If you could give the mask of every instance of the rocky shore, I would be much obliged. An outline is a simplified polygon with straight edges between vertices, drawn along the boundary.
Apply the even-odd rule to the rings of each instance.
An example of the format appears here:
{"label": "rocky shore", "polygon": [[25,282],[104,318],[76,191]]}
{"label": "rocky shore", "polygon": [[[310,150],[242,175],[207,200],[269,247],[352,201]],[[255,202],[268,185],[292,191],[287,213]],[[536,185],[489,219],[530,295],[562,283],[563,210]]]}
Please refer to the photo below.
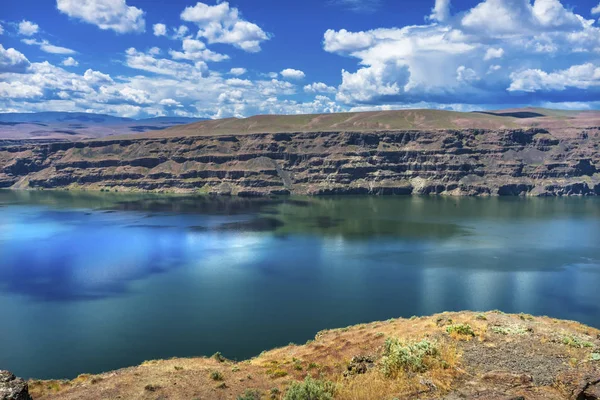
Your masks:
{"label": "rocky shore", "polygon": [[252,196],[296,194],[306,195],[361,194],[436,194],[462,196],[535,196],[600,195],[600,127],[585,127],[557,132],[543,128],[530,127],[507,129],[443,129],[293,132],[289,133],[212,134],[178,136],[176,132],[165,131],[165,137],[144,137],[38,144],[0,145],[0,187],[18,189],[73,189],[119,191],[147,191]]}
{"label": "rocky shore", "polygon": [[[282,399],[286,400],[305,399],[300,394],[313,389],[319,395],[310,399],[485,399],[490,400],[545,399],[600,400],[600,330],[574,322],[524,314],[512,315],[492,311],[487,313],[457,312],[405,319],[393,319],[320,332],[303,346],[293,344],[262,353],[253,359],[239,362],[228,360],[219,353],[211,357],[147,361],[139,366],[97,375],[82,375],[71,381],[29,381],[29,393],[34,400],[165,399]],[[13,387],[19,389],[28,385],[4,372],[0,384],[0,400],[21,400],[29,397],[9,397]]]}

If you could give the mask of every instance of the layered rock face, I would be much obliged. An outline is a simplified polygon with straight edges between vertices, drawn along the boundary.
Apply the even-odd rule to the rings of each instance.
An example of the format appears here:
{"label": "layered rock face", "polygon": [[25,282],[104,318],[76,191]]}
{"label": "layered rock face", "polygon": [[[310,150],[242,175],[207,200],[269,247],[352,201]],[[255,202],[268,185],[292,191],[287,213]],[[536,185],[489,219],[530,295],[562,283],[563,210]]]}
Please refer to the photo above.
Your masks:
{"label": "layered rock face", "polygon": [[305,194],[310,195],[339,194],[437,194],[460,195],[600,195],[600,128],[583,128],[572,134],[558,137],[543,129],[484,130],[480,129],[412,131],[278,133],[101,140],[34,145],[30,144],[0,146],[0,187],[9,188],[167,191],[241,195]]}

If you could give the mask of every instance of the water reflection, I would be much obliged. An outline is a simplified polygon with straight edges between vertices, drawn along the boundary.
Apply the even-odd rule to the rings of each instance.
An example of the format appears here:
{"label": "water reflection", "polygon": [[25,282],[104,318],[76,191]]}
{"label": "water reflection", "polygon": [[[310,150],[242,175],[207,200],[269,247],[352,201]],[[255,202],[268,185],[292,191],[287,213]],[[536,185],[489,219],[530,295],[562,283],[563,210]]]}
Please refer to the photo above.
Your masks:
{"label": "water reflection", "polygon": [[[251,199],[47,192],[0,192],[0,320],[12,322],[0,330],[0,364],[23,376],[67,378],[83,372],[97,372],[139,363],[146,359],[207,354],[222,350],[227,356],[242,359],[283,343],[306,341],[321,329],[393,317],[465,309],[497,309],[570,318],[600,327],[600,299],[596,289],[600,284],[600,203],[595,199],[473,199],[398,197],[381,198],[363,197],[298,199],[290,198]],[[238,340],[243,330],[245,341]]]}

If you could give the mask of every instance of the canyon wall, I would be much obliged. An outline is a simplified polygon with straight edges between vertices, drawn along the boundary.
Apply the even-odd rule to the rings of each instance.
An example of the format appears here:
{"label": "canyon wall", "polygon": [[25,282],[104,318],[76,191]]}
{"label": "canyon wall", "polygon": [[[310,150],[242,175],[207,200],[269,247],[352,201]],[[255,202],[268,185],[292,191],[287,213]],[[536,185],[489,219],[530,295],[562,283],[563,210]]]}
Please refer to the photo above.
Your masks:
{"label": "canyon wall", "polygon": [[19,189],[62,189],[163,191],[231,195],[264,195],[287,194],[314,195],[341,194],[437,194],[460,195],[600,195],[600,126],[577,130],[573,135],[556,137],[546,130],[537,128],[490,130],[479,129],[378,131],[368,132],[313,132],[117,139],[39,144],[26,143],[18,144],[0,143],[0,187]]}

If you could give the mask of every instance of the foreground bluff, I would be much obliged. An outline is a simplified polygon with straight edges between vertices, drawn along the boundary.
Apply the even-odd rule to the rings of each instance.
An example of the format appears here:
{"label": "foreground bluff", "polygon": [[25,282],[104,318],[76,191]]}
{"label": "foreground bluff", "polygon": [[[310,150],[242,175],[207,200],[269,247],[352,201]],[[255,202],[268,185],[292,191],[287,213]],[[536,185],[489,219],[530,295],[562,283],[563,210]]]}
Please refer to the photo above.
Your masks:
{"label": "foreground bluff", "polygon": [[437,130],[395,130],[364,132],[317,132],[187,136],[177,137],[131,138],[42,144],[0,145],[0,187],[26,189],[54,188],[62,189],[170,191],[241,195],[297,194],[437,194],[460,195],[600,195],[600,128],[577,129],[572,135],[555,136],[547,130],[538,128],[488,130],[484,129]]}

